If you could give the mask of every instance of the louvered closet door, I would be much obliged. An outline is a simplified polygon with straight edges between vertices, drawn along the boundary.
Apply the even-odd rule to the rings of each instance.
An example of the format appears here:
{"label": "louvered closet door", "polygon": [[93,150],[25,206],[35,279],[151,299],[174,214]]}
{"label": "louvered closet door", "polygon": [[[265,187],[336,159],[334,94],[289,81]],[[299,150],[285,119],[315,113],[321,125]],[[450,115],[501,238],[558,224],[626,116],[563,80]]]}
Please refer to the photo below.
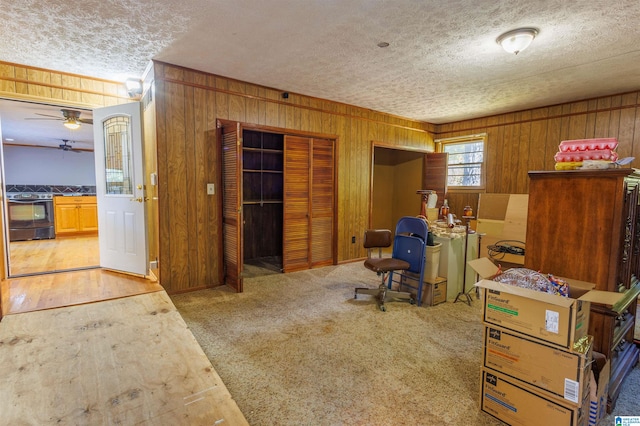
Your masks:
{"label": "louvered closet door", "polygon": [[334,212],[334,144],[332,140],[318,139],[312,139],[312,152],[311,179],[312,183],[311,194],[311,266],[331,265],[333,260],[334,226],[333,222]]}
{"label": "louvered closet door", "polygon": [[311,165],[309,151],[310,139],[296,136],[285,136],[284,143],[284,192],[283,201],[284,205],[283,230],[283,268],[285,272],[307,269],[310,265],[310,240],[311,236],[309,223],[310,215],[310,171]]}
{"label": "louvered closet door", "polygon": [[225,283],[239,292],[243,292],[243,281],[242,277],[243,259],[242,193],[241,176],[242,166],[241,143],[240,136],[241,132],[240,123],[226,125],[220,128],[219,139],[221,141],[223,172],[222,180],[223,184],[223,242]]}

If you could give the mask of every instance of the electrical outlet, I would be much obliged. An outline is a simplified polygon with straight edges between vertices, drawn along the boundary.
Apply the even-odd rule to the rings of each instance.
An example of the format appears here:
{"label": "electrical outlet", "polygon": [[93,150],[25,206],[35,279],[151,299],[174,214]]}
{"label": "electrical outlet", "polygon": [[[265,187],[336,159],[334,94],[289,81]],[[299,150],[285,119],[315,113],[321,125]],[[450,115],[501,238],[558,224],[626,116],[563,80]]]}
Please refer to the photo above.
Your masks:
{"label": "electrical outlet", "polygon": [[215,195],[215,184],[211,183],[208,183],[207,186],[207,194],[210,195]]}
{"label": "electrical outlet", "polygon": [[351,242],[354,243],[356,243],[356,236],[352,236]]}

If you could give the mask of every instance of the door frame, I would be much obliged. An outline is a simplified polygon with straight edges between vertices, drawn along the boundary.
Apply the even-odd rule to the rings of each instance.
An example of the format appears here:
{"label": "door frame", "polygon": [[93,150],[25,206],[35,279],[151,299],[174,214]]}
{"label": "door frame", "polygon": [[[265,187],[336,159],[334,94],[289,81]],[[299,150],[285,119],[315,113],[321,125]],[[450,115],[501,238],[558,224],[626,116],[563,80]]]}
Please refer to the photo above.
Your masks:
{"label": "door frame", "polygon": [[[334,174],[333,178],[334,192],[333,202],[335,206],[332,219],[333,223],[333,229],[332,231],[334,236],[332,244],[332,264],[337,264],[338,248],[338,190],[339,192],[338,181],[339,149],[340,140],[339,136],[335,134],[329,134],[277,127],[226,119],[216,119],[217,127],[239,125],[239,136],[241,140],[243,130],[251,130],[269,133],[275,133],[284,135],[333,140],[334,144]],[[243,259],[238,259],[241,263],[240,271],[245,264]],[[222,216],[222,201],[219,205],[221,218]],[[222,235],[222,223],[219,223],[219,231]],[[221,148],[221,141],[217,141],[217,148]],[[223,269],[222,263],[219,269]],[[223,193],[219,196],[223,197]]]}
{"label": "door frame", "polygon": [[[0,222],[2,226],[2,243],[0,247],[2,259],[2,279],[6,279],[27,276],[50,274],[95,268],[99,268],[99,265],[88,267],[81,267],[62,270],[46,271],[41,271],[30,273],[14,275],[10,275],[10,258],[11,254],[9,236],[8,207],[6,195],[5,165],[4,162],[4,145],[0,139],[0,171],[1,175],[0,182],[0,186],[2,206],[1,210],[2,218]],[[20,102],[53,107],[58,108],[66,108],[82,110],[89,110],[93,111],[96,107],[92,105],[70,101],[58,102],[54,99],[22,96],[12,96],[4,94],[0,97],[0,101]],[[2,136],[0,126],[0,137]]]}
{"label": "door frame", "polygon": [[[369,228],[373,227],[373,210],[374,188],[375,153],[376,148],[382,148],[397,151],[416,153],[416,160],[420,154],[425,159],[427,154],[434,154],[435,151],[417,147],[412,147],[400,146],[378,141],[372,140],[370,146],[370,181],[368,221],[368,226]],[[416,204],[418,207],[421,199],[416,192]],[[424,181],[425,163],[423,160],[423,168],[422,172]],[[416,216],[421,211],[417,207],[416,212]],[[426,188],[418,188],[415,190],[424,189],[428,189]]]}

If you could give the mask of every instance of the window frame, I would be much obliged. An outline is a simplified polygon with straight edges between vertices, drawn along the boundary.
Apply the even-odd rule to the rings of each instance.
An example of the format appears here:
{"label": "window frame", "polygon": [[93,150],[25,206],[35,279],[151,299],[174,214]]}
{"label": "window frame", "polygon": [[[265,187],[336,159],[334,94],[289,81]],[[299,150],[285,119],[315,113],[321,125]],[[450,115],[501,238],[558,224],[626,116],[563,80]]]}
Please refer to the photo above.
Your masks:
{"label": "window frame", "polygon": [[[482,142],[482,162],[480,163],[480,184],[476,186],[455,186],[449,185],[448,179],[450,167],[452,166],[449,162],[449,155],[447,158],[447,191],[458,192],[483,191],[486,187],[486,173],[487,141],[487,136],[486,132],[481,134],[476,134],[456,137],[437,139],[434,140],[436,147],[436,152],[445,153],[445,146],[448,145]],[[467,165],[471,163],[463,163]]]}

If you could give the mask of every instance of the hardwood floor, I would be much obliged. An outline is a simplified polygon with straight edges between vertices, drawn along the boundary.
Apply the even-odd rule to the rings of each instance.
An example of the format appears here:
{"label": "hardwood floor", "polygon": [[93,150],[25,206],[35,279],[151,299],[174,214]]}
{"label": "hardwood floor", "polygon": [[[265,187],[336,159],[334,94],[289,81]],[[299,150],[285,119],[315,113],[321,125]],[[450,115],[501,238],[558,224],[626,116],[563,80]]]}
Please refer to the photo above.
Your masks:
{"label": "hardwood floor", "polygon": [[162,290],[161,286],[156,282],[143,278],[102,269],[101,268],[39,275],[8,279],[0,283],[1,291],[3,315],[7,315],[95,302],[153,292]]}
{"label": "hardwood floor", "polygon": [[47,240],[10,242],[10,279],[0,282],[0,296],[2,300],[3,315],[41,310],[101,301],[157,291],[163,289],[158,283],[142,278],[99,269],[99,244],[97,235],[64,237]]}
{"label": "hardwood floor", "polygon": [[98,235],[78,236],[59,237],[52,239],[25,241],[10,242],[9,273],[12,277],[28,274],[51,272],[100,266]]}

